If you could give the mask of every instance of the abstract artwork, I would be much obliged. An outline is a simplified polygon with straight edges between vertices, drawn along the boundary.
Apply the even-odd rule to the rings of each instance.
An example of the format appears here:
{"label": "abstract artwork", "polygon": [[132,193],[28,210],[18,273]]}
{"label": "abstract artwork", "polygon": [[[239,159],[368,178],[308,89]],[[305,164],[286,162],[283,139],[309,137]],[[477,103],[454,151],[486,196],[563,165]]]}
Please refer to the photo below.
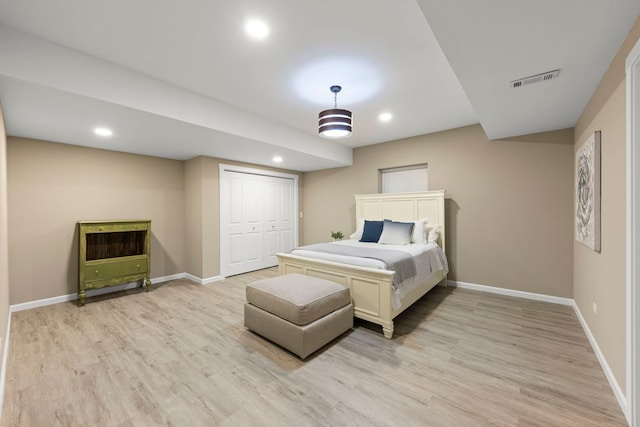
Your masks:
{"label": "abstract artwork", "polygon": [[595,131],[576,152],[575,199],[575,226],[576,240],[595,251],[600,253],[600,143],[601,131]]}

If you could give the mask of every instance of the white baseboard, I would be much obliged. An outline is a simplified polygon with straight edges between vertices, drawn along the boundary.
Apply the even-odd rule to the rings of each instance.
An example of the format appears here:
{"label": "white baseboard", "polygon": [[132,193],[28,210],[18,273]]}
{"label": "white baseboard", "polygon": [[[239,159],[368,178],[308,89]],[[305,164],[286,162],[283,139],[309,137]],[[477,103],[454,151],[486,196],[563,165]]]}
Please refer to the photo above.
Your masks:
{"label": "white baseboard", "polygon": [[614,394],[626,418],[629,420],[627,400],[617,381],[588,326],[577,305],[573,299],[514,290],[449,280],[447,285],[455,287],[516,297],[571,306],[574,310],[605,375]]}
{"label": "white baseboard", "polygon": [[528,299],[553,303],[557,304],[573,306],[575,301],[573,299],[547,295],[503,288],[475,284],[451,280],[447,281],[448,286],[457,287],[461,288],[510,296]]}
{"label": "white baseboard", "polygon": [[2,361],[2,365],[0,375],[0,418],[1,420],[4,398],[6,375],[7,364],[10,342],[11,318],[11,311],[9,311],[8,316],[6,333],[6,337],[4,339],[4,344]]}
{"label": "white baseboard", "polygon": [[575,301],[574,300],[572,305],[577,316],[600,364],[619,404],[626,418],[629,420],[627,400],[625,395],[619,385],[596,341],[590,330]]}
{"label": "white baseboard", "polygon": [[176,273],[178,274],[169,275],[151,279],[152,285],[154,284],[167,282],[172,280],[176,280],[185,278],[186,273]]}
{"label": "white baseboard", "polygon": [[[32,301],[18,304],[14,304],[10,306],[10,312],[15,312],[66,302],[77,300],[77,293],[74,293],[50,298]],[[124,290],[132,289],[140,286],[138,282],[133,282],[120,285],[96,289],[91,289],[86,291],[86,296],[91,297]],[[186,273],[179,273],[172,275],[164,276],[151,279],[152,284],[156,284],[174,280],[181,279],[186,277]]]}
{"label": "white baseboard", "polygon": [[192,281],[198,284],[203,285],[211,283],[222,280],[226,277],[220,276],[215,276],[203,279],[188,273],[184,273],[184,277],[187,279]]}

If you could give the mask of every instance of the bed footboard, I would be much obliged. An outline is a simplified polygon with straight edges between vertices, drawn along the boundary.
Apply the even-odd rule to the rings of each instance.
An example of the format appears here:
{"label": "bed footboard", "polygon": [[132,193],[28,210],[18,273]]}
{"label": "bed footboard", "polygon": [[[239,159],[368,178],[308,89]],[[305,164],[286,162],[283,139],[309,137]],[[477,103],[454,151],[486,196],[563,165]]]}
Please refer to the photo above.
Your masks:
{"label": "bed footboard", "polygon": [[350,288],[352,302],[354,306],[354,316],[381,326],[385,337],[391,340],[394,330],[394,324],[393,319],[439,283],[445,285],[448,271],[444,270],[434,273],[428,280],[409,292],[402,298],[400,307],[394,311],[392,307],[392,283],[394,272],[385,270],[366,268],[317,259],[307,258],[289,254],[280,253],[276,255],[279,261],[279,275],[299,273],[340,283]]}
{"label": "bed footboard", "polygon": [[278,253],[279,271],[281,275],[293,273],[298,273],[333,281],[349,287],[354,308],[354,316],[382,326],[385,337],[391,339],[394,330],[393,319],[399,312],[392,309],[391,293],[394,272],[390,271],[353,266],[322,260],[306,258],[294,255]]}

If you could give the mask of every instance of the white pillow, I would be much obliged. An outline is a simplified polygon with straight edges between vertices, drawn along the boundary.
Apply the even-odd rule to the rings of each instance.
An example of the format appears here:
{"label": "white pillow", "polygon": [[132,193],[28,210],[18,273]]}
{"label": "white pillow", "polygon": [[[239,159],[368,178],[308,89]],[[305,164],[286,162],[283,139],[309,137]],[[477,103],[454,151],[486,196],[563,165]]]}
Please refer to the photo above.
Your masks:
{"label": "white pillow", "polygon": [[430,244],[432,242],[437,243],[440,234],[439,230],[439,226],[434,226],[429,229],[427,240]]}
{"label": "white pillow", "polygon": [[364,219],[361,219],[357,220],[357,227],[355,232],[348,237],[351,239],[355,239],[359,240],[363,237],[362,236],[364,229],[364,224],[365,220]]}
{"label": "white pillow", "polygon": [[412,232],[415,225],[413,222],[399,222],[384,220],[382,232],[378,241],[381,244],[386,244],[405,245],[411,243]]}
{"label": "white pillow", "polygon": [[411,243],[422,244],[427,242],[425,231],[428,222],[428,218],[424,218],[414,222],[414,226],[412,235],[411,239]]}

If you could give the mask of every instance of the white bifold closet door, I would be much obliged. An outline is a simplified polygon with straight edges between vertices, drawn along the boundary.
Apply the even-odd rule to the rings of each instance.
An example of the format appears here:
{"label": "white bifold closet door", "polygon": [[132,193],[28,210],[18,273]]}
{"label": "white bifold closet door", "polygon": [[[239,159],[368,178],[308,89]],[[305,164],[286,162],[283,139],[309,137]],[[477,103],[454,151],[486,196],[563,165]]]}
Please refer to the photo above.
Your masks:
{"label": "white bifold closet door", "polygon": [[297,208],[294,204],[294,180],[286,178],[228,171],[222,171],[221,176],[220,198],[221,208],[221,273],[226,277],[277,265],[276,252],[288,252],[295,246],[295,216]]}

